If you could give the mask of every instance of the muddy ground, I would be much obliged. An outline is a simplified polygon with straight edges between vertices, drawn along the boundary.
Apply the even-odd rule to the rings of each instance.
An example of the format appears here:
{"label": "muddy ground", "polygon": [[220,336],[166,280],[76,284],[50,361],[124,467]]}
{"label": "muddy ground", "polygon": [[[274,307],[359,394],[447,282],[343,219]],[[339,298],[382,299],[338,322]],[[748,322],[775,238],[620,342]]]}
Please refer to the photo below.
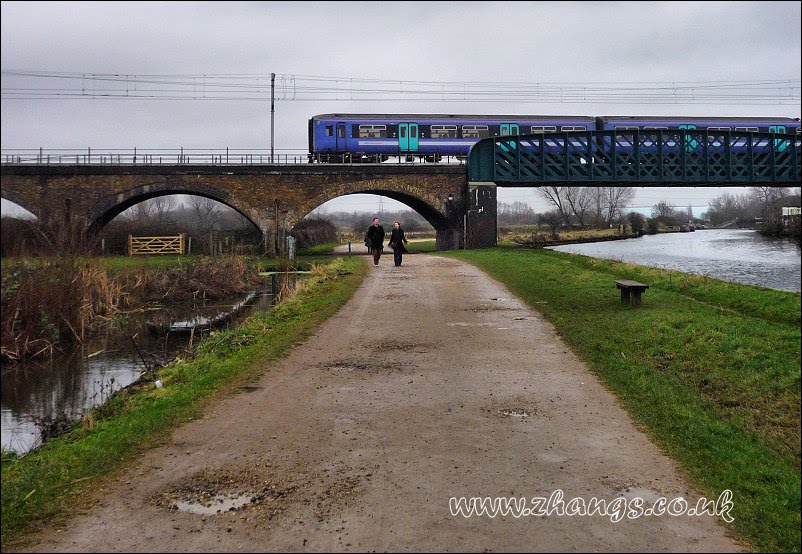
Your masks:
{"label": "muddy ground", "polygon": [[[635,426],[619,404],[558,337],[550,324],[479,270],[454,260],[418,254],[407,255],[398,269],[387,254],[371,271],[353,299],[312,337],[266,371],[262,380],[217,403],[203,418],[177,430],[164,446],[149,452],[127,474],[105,489],[92,508],[65,527],[43,530],[29,551],[430,551],[728,551],[739,549],[718,517],[644,517],[615,523],[603,516],[453,517],[448,507],[450,497],[547,497],[559,489],[567,500],[641,496],[649,503],[659,496],[697,498],[670,461]],[[611,302],[618,300],[616,288],[610,287]]]}

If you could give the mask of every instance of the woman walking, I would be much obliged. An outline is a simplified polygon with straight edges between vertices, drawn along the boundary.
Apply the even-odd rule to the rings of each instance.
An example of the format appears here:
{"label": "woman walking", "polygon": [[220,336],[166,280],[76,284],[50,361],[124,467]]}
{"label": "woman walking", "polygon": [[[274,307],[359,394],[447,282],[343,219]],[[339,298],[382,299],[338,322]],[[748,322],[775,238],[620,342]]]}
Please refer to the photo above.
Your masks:
{"label": "woman walking", "polygon": [[404,231],[400,227],[400,223],[396,220],[388,244],[394,251],[394,260],[396,268],[402,264],[402,255],[408,252],[403,244],[408,242],[404,235]]}

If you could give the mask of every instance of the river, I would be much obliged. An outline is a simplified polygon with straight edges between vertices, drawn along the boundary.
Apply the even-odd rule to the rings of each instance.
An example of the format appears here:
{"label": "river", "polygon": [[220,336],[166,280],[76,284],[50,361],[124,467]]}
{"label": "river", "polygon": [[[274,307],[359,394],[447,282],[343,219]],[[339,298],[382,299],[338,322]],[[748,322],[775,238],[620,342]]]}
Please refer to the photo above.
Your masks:
{"label": "river", "polygon": [[[39,358],[27,359],[15,364],[3,364],[0,380],[0,413],[2,421],[2,448],[22,454],[42,444],[42,428],[67,427],[72,420],[80,419],[88,409],[105,403],[112,394],[138,380],[142,373],[172,359],[200,339],[213,323],[216,328],[235,325],[255,310],[269,309],[275,298],[271,290],[228,301],[208,302],[202,305],[182,305],[128,314],[129,322],[124,329],[112,329],[109,333],[95,337],[65,352]],[[187,332],[193,326],[197,326],[195,335]],[[294,286],[295,278],[290,278],[290,286]]]}
{"label": "river", "polygon": [[640,265],[704,275],[724,280],[800,293],[800,280],[802,276],[799,243],[786,239],[769,239],[752,230],[699,230],[695,232],[648,235],[636,239],[565,245],[549,248],[557,251],[628,262]]}

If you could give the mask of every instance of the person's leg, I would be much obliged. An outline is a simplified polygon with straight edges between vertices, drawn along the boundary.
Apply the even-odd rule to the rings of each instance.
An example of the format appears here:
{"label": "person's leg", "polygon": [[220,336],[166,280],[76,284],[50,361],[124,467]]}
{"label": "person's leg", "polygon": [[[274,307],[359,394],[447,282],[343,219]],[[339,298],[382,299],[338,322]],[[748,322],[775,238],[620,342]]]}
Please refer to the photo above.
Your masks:
{"label": "person's leg", "polygon": [[394,260],[395,266],[399,266],[401,265],[402,255],[400,251],[401,250],[397,250],[395,251],[394,252]]}
{"label": "person's leg", "polygon": [[381,252],[379,248],[374,248],[373,251],[374,265],[378,265],[379,260]]}

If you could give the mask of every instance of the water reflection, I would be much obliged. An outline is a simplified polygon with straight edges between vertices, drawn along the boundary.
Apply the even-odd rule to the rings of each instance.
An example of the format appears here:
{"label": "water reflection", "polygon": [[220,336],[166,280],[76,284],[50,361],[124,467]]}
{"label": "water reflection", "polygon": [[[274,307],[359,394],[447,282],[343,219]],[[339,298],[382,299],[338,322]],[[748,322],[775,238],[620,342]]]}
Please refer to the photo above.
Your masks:
{"label": "water reflection", "polygon": [[[124,329],[87,341],[68,352],[58,353],[48,358],[28,360],[12,365],[4,365],[0,378],[0,412],[2,416],[2,448],[23,453],[41,444],[41,429],[43,422],[57,420],[72,421],[80,418],[87,409],[105,403],[114,392],[135,382],[146,369],[174,358],[178,352],[188,347],[187,323],[193,321],[222,324],[222,328],[238,323],[254,310],[269,309],[275,299],[272,293],[253,293],[238,302],[218,302],[197,306],[172,306],[168,309],[129,314],[130,323]],[[165,323],[164,332],[154,332],[151,326],[155,320]],[[171,322],[181,322],[180,328],[170,332]],[[199,332],[192,337],[196,343],[200,336]],[[204,331],[210,328],[208,324],[203,326]]]}
{"label": "water reflection", "polygon": [[719,279],[796,292],[801,292],[800,244],[786,239],[769,240],[752,230],[703,230],[690,233],[671,233],[645,236],[638,239],[557,246],[553,250],[627,262],[648,266],[710,276]]}

